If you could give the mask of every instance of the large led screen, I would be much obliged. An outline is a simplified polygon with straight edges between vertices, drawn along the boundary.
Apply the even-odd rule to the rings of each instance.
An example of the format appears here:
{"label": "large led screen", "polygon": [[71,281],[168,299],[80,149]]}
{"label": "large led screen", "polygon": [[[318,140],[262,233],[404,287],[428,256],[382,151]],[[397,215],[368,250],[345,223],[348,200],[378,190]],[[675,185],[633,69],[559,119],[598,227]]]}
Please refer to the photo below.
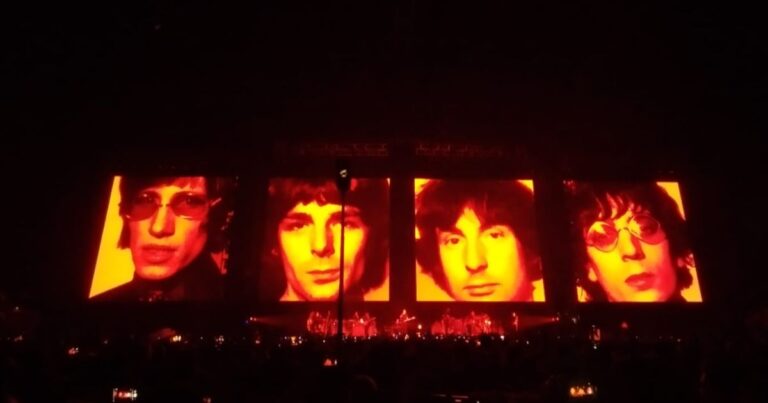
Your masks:
{"label": "large led screen", "polygon": [[234,215],[232,198],[236,185],[236,178],[193,176],[150,177],[146,176],[117,176],[113,178],[96,263],[90,285],[89,299],[97,301],[179,301],[216,300],[223,296],[223,284],[227,271],[229,240],[229,225]]}
{"label": "large led screen", "polygon": [[416,288],[418,301],[514,302],[545,302],[541,260],[538,246],[532,180],[465,180],[415,179],[415,212]]}
{"label": "large led screen", "polygon": [[[260,282],[261,299],[267,301],[332,301],[338,298],[342,266],[345,301],[389,301],[389,183],[387,179],[358,178],[350,180],[348,190],[342,196],[334,179],[272,178],[269,183]],[[342,258],[342,236],[344,237]],[[342,200],[345,206],[342,214]]]}
{"label": "large led screen", "polygon": [[702,302],[695,261],[686,231],[685,214],[678,182],[594,182],[565,180],[566,199],[569,210],[571,266],[576,278],[578,299],[582,302]]}

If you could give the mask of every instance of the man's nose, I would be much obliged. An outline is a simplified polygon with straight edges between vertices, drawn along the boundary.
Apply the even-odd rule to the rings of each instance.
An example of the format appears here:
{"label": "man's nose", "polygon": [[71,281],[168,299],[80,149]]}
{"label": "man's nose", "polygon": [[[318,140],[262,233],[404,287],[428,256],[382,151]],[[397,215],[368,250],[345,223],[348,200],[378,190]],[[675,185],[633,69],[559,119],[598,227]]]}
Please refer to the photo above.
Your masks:
{"label": "man's nose", "polygon": [[618,248],[623,261],[634,260],[641,260],[645,257],[640,239],[639,239],[627,230],[625,231],[620,231],[618,235]]}
{"label": "man's nose", "polygon": [[150,234],[158,238],[166,237],[172,235],[175,231],[175,215],[170,210],[168,206],[160,206],[151,219],[150,228]]}
{"label": "man's nose", "polygon": [[313,233],[312,246],[312,252],[315,256],[322,257],[329,257],[334,253],[333,242],[333,235],[331,229],[320,225],[316,225]]}
{"label": "man's nose", "polygon": [[466,254],[466,269],[471,273],[481,272],[487,268],[487,263],[485,249],[484,245],[479,240],[474,242],[468,242]]}

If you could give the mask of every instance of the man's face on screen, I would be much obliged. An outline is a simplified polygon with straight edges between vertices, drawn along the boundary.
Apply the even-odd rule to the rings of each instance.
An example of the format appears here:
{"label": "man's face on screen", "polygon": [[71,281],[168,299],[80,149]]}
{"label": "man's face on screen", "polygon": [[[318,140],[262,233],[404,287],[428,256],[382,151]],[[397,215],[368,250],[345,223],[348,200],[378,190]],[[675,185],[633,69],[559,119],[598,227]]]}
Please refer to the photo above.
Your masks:
{"label": "man's face on screen", "polygon": [[586,247],[590,263],[589,270],[589,279],[598,282],[606,293],[610,301],[625,302],[656,302],[668,300],[675,291],[677,280],[673,262],[664,230],[651,214],[638,206],[631,205],[625,213],[612,219],[597,221],[585,230]]}
{"label": "man's face on screen", "polygon": [[161,280],[171,277],[192,262],[202,252],[207,240],[207,233],[205,229],[209,205],[206,190],[205,177],[179,177],[173,183],[156,185],[143,189],[130,201],[131,207],[126,217],[130,232],[130,247],[135,268],[135,273],[138,277],[149,280]]}
{"label": "man's face on screen", "polygon": [[452,229],[438,230],[439,254],[447,282],[449,292],[454,299],[460,301],[509,301],[521,298],[518,294],[526,280],[524,264],[519,242],[513,230],[507,225],[481,223],[475,212],[469,208],[465,208]]}
{"label": "man's face on screen", "polygon": [[[299,203],[284,216],[278,227],[278,236],[282,260],[288,285],[297,300],[324,300],[335,299],[338,293],[340,270],[341,205],[330,203],[320,205],[315,200],[307,204]],[[362,221],[358,208],[349,205],[345,209],[344,228],[344,285],[345,291],[358,282],[362,276],[365,264],[364,250],[369,230]]]}

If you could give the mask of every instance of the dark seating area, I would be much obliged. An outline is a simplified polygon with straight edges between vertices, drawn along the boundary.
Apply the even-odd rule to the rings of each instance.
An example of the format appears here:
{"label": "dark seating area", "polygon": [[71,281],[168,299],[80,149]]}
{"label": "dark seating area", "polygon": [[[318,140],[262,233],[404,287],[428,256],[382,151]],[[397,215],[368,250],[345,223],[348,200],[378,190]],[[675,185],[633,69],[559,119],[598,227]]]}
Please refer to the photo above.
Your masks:
{"label": "dark seating area", "polygon": [[[564,402],[572,401],[629,402],[750,402],[765,401],[766,354],[765,323],[747,324],[741,337],[722,338],[721,334],[651,336],[647,333],[606,329],[596,342],[588,325],[572,326],[565,323],[525,330],[516,335],[435,336],[410,333],[405,337],[346,338],[339,346],[335,337],[324,338],[308,334],[289,335],[276,328],[244,325],[238,330],[221,333],[194,333],[165,328],[152,332],[124,332],[112,335],[81,332],[75,337],[71,329],[52,329],[42,322],[14,335],[8,321],[19,314],[12,309],[4,313],[4,330],[2,341],[2,402],[37,402],[46,401],[96,403],[114,401],[163,402]],[[136,400],[120,399],[121,393],[129,397],[135,389]]]}

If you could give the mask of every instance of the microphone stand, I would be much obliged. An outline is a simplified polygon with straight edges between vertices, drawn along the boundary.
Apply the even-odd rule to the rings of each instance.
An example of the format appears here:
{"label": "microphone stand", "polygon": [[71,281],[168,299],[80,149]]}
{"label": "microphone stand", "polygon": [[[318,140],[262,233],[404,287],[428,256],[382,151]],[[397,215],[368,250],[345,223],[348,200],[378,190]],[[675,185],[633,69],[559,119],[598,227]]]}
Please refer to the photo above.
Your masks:
{"label": "microphone stand", "polygon": [[345,195],[350,186],[350,180],[346,161],[341,160],[336,162],[338,166],[337,173],[337,186],[340,194],[341,204],[341,218],[340,241],[340,269],[339,288],[337,300],[338,304],[337,339],[340,347],[343,340],[343,314],[344,292],[344,275],[345,271],[344,266],[345,260],[344,256],[345,232]]}
{"label": "microphone stand", "polygon": [[337,330],[338,334],[337,333],[339,344],[343,339],[343,314],[344,292],[344,260],[345,224],[344,226],[345,214],[345,192],[341,191],[341,218],[340,241],[340,269],[339,288],[337,302],[338,300],[338,320],[337,322],[338,326]]}

